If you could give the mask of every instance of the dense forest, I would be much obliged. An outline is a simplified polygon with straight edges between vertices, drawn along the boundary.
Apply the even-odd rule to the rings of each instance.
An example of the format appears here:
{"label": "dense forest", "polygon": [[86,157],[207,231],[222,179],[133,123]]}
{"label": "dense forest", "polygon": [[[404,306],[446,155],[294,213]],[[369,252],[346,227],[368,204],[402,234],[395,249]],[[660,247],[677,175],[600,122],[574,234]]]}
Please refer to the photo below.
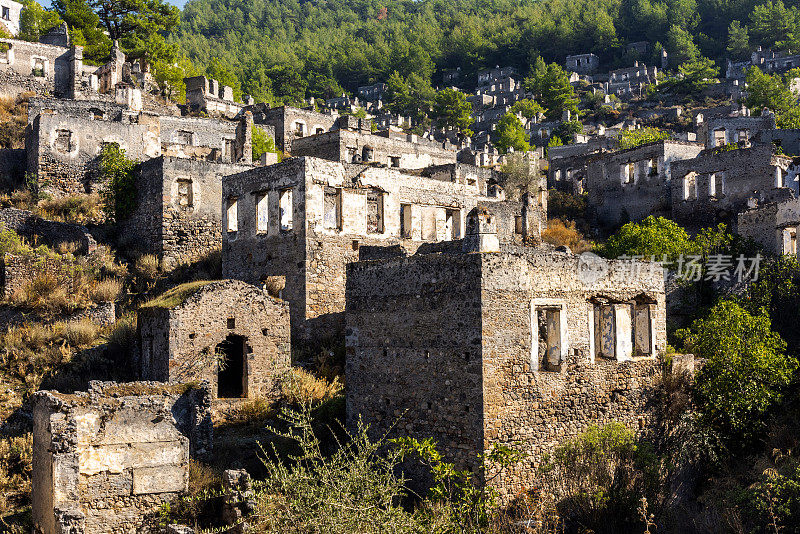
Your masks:
{"label": "dense forest", "polygon": [[[796,33],[798,14],[797,5],[759,0],[495,0],[401,0],[309,1],[287,0],[194,0],[185,6],[180,23],[171,35],[196,65],[204,65],[214,74],[232,73],[241,85],[235,89],[267,101],[273,97],[288,101],[304,96],[330,97],[344,90],[353,92],[358,85],[385,80],[395,71],[405,78],[414,76],[437,85],[441,71],[460,67],[467,76],[486,66],[511,65],[526,71],[538,55],[561,64],[567,54],[593,52],[608,66],[624,66],[637,59],[626,53],[627,42],[651,41],[654,55],[666,47],[672,67],[701,55],[722,62],[727,57],[745,57],[752,46],[799,48]],[[638,58],[651,62],[653,57]]]}

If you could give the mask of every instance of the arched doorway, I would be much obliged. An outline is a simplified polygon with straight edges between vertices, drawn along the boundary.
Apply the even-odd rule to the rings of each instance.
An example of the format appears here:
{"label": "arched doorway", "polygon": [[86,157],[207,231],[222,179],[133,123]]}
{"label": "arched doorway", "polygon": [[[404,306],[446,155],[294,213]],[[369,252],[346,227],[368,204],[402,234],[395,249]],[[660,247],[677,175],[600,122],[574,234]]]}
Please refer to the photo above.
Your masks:
{"label": "arched doorway", "polygon": [[217,376],[217,398],[242,398],[247,396],[246,383],[247,385],[246,367],[245,363],[248,350],[245,337],[232,334],[227,336],[225,340],[217,345],[215,352],[217,356],[218,369]]}

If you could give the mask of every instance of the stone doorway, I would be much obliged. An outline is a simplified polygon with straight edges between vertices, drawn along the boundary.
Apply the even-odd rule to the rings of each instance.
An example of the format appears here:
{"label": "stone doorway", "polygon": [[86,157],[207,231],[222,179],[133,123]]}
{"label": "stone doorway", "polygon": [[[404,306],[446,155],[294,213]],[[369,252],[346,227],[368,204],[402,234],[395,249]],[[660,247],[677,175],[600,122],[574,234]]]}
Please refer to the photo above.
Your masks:
{"label": "stone doorway", "polygon": [[217,345],[215,352],[217,356],[218,367],[217,380],[217,398],[243,398],[247,396],[246,385],[247,381],[245,361],[248,350],[245,337],[231,334],[223,341]]}

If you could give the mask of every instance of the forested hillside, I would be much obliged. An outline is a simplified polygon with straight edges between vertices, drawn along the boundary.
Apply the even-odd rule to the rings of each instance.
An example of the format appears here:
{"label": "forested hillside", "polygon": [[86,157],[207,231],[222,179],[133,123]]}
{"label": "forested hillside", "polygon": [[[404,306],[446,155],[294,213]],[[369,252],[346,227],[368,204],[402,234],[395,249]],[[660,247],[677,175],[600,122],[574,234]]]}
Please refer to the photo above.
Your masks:
{"label": "forested hillside", "polygon": [[511,65],[525,70],[537,56],[561,63],[567,54],[593,52],[607,65],[628,65],[634,58],[625,56],[625,44],[643,40],[666,47],[672,67],[699,55],[719,60],[746,56],[751,46],[760,45],[799,49],[800,35],[795,36],[798,18],[797,5],[759,0],[539,0],[417,0],[300,1],[296,0],[197,0],[187,3],[172,37],[198,66],[202,65],[222,79],[229,67],[240,83],[239,90],[263,99],[295,100],[303,96],[327,97],[373,81],[385,80],[395,70],[407,78],[414,74],[436,85],[440,71],[459,67],[468,74],[487,66]]}

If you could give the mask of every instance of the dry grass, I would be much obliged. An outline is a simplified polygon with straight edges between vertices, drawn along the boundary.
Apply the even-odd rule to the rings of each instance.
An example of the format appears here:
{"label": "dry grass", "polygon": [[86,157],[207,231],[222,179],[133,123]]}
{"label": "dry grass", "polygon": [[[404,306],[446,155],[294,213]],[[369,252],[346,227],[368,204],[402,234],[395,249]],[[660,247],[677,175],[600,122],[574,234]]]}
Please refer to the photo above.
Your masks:
{"label": "dry grass", "polygon": [[222,483],[221,473],[213,467],[192,459],[189,462],[189,495],[197,495],[219,488]]}
{"label": "dry grass", "polygon": [[316,377],[309,372],[301,368],[294,368],[282,375],[281,384],[281,391],[285,400],[291,404],[298,405],[316,405],[339,396],[343,391],[343,385],[337,376],[331,381]]}
{"label": "dry grass", "polygon": [[111,349],[116,350],[129,350],[134,347],[137,339],[137,318],[136,314],[131,312],[119,318],[108,330],[103,337]]}
{"label": "dry grass", "polygon": [[64,222],[78,224],[92,224],[104,222],[105,217],[103,211],[101,197],[96,193],[90,194],[78,194],[52,199],[40,201],[38,205],[38,214],[44,218]]}
{"label": "dry grass", "polygon": [[41,312],[53,313],[76,308],[80,303],[79,299],[71,297],[64,284],[54,274],[41,272],[37,274],[20,288],[13,292],[9,301],[16,306]]}
{"label": "dry grass", "polygon": [[275,298],[281,298],[282,293],[285,288],[286,280],[286,276],[268,276],[263,282],[266,290],[269,295]]}
{"label": "dry grass", "polygon": [[99,336],[101,328],[89,319],[84,319],[77,321],[71,321],[63,324],[61,328],[61,335],[69,345],[74,347],[87,346],[96,340]]}
{"label": "dry grass", "polygon": [[572,252],[578,254],[592,249],[592,243],[584,238],[584,236],[578,231],[574,222],[570,221],[563,221],[560,219],[552,219],[548,221],[548,228],[542,232],[542,241],[549,243],[555,246],[568,246]]}
{"label": "dry grass", "polygon": [[159,273],[161,267],[161,263],[157,256],[150,254],[146,254],[138,257],[134,263],[134,270],[138,275],[150,280],[155,279]]}
{"label": "dry grass", "polygon": [[119,279],[113,278],[109,278],[100,280],[91,285],[89,291],[89,295],[92,301],[97,302],[111,302],[116,300],[122,291],[123,287],[123,283]]}
{"label": "dry grass", "polygon": [[14,98],[6,97],[0,99],[0,148],[24,148],[24,143],[25,129],[27,125],[27,110],[29,98],[35,94],[32,93],[23,93]]}
{"label": "dry grass", "polygon": [[155,298],[143,304],[140,308],[158,308],[171,309],[181,304],[189,297],[201,288],[212,282],[207,280],[198,281],[185,283],[172,288]]}
{"label": "dry grass", "polygon": [[0,501],[0,517],[8,514],[28,504],[31,487],[32,459],[32,433],[27,433],[21,436],[0,438],[0,493],[3,497]]}

